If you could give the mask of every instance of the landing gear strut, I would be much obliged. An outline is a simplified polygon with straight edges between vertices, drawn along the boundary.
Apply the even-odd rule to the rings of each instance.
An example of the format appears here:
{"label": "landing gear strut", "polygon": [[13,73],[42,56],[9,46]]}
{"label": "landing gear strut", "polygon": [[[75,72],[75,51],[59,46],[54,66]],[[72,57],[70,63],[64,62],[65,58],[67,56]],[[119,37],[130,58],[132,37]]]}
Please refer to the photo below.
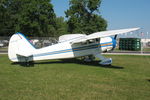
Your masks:
{"label": "landing gear strut", "polygon": [[99,58],[101,61],[98,63],[101,65],[111,65],[112,63],[112,58],[106,58],[100,54],[96,54],[95,57]]}

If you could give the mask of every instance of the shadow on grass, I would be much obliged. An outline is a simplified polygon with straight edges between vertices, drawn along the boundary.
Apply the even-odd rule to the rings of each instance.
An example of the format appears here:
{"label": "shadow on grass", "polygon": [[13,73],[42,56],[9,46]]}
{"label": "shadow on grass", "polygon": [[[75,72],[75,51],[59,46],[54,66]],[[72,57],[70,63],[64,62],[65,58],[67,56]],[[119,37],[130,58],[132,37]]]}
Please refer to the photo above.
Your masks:
{"label": "shadow on grass", "polygon": [[79,59],[67,59],[63,60],[53,61],[47,62],[49,61],[43,62],[36,62],[33,64],[64,64],[73,63],[77,64],[90,66],[99,67],[109,68],[120,69],[124,69],[124,67],[116,66],[110,65],[104,66],[99,64],[99,61],[87,62],[85,62]]}
{"label": "shadow on grass", "polygon": [[150,79],[147,79],[148,82],[150,82]]}
{"label": "shadow on grass", "polygon": [[124,67],[119,66],[109,65],[105,66],[107,65],[104,66],[99,64],[99,61],[87,62],[85,62],[79,59],[66,59],[64,60],[49,61],[45,61],[37,62],[21,63],[12,63],[12,65],[19,65],[25,67],[34,67],[34,65],[38,64],[42,65],[43,64],[68,64],[71,63],[69,64],[73,63],[81,65],[84,65],[98,67],[109,68],[120,69],[124,69]]}
{"label": "shadow on grass", "polygon": [[14,62],[10,64],[13,65],[19,65],[25,67],[34,67],[34,64],[36,63],[32,62],[27,63],[23,62]]}

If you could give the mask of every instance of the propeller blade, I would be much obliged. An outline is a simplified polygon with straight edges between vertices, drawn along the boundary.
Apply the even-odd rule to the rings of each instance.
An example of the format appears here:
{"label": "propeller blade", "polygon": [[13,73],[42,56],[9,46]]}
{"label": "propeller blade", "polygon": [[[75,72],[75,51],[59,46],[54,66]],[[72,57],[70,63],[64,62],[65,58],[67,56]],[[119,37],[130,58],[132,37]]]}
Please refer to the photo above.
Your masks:
{"label": "propeller blade", "polygon": [[117,37],[117,36],[116,34],[114,37],[115,41]]}

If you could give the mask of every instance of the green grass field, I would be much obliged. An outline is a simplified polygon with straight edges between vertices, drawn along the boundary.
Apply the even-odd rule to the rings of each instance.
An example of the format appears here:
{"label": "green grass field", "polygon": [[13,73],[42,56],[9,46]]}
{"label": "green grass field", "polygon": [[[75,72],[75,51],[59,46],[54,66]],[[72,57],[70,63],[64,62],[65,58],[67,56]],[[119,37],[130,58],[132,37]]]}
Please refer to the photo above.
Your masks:
{"label": "green grass field", "polygon": [[113,62],[112,66],[108,67],[101,66],[97,64],[97,62],[86,64],[80,61],[76,60],[63,61],[59,60],[51,60],[43,62],[36,62],[35,66],[29,67],[24,67],[17,64],[11,63],[6,55],[0,55],[0,100],[149,100],[150,98],[150,56],[111,56],[106,56],[113,58]]}

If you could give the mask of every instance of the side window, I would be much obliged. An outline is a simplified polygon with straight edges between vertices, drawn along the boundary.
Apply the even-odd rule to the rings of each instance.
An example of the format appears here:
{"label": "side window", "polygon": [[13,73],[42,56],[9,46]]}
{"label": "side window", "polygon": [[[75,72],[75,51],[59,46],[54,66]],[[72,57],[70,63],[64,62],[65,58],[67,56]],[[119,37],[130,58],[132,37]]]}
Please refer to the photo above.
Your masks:
{"label": "side window", "polygon": [[99,43],[100,39],[97,38],[95,39],[88,40],[88,44]]}
{"label": "side window", "polygon": [[81,42],[81,45],[87,45],[88,44],[87,40],[86,42]]}
{"label": "side window", "polygon": [[81,42],[81,45],[85,45],[92,44],[99,43],[100,39],[98,38],[94,39],[88,40],[85,42]]}
{"label": "side window", "polygon": [[100,42],[100,38],[97,38],[95,39],[97,44],[98,43]]}
{"label": "side window", "polygon": [[90,39],[92,40],[88,40],[89,45],[90,44],[95,43],[95,39]]}

